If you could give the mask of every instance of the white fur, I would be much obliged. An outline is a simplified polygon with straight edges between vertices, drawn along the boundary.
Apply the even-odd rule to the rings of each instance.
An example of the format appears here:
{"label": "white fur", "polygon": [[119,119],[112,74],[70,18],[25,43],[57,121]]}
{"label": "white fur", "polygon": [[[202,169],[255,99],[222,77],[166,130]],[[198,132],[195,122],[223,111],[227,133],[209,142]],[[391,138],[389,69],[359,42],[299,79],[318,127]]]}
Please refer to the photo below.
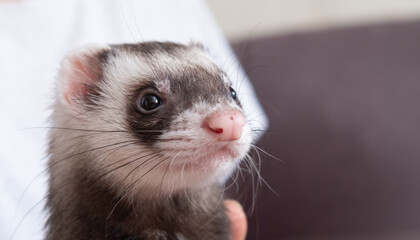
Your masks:
{"label": "white fur", "polygon": [[[227,108],[221,104],[214,106],[202,102],[196,104],[190,109],[184,112],[176,118],[172,125],[171,129],[167,130],[161,137],[164,141],[160,141],[157,146],[165,156],[174,156],[171,160],[171,169],[175,169],[171,173],[167,178],[168,186],[169,190],[176,190],[191,187],[195,187],[225,179],[237,166],[242,158],[244,158],[250,146],[251,140],[249,127],[245,125],[240,139],[230,142],[219,142],[203,125],[203,121],[214,112],[230,109],[240,110],[233,103]],[[167,139],[175,139],[172,141],[167,141]],[[221,150],[225,148],[226,152]]]}

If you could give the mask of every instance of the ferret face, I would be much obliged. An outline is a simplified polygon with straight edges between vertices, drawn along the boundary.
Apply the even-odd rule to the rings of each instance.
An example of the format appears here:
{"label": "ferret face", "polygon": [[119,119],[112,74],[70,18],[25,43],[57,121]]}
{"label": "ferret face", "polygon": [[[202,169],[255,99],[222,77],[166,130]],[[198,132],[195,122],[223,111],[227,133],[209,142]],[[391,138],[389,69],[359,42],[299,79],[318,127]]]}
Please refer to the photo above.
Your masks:
{"label": "ferret face", "polygon": [[226,76],[211,60],[201,47],[193,45],[189,46],[171,43],[150,42],[140,44],[97,47],[89,47],[73,53],[64,60],[60,76],[61,80],[53,120],[60,127],[95,130],[93,133],[79,132],[71,132],[72,137],[80,139],[76,149],[81,152],[94,149],[85,155],[84,167],[119,191],[121,195],[153,195],[170,194],[177,191],[201,187],[217,181],[224,181],[232,172],[249,150],[252,139],[236,93]]}

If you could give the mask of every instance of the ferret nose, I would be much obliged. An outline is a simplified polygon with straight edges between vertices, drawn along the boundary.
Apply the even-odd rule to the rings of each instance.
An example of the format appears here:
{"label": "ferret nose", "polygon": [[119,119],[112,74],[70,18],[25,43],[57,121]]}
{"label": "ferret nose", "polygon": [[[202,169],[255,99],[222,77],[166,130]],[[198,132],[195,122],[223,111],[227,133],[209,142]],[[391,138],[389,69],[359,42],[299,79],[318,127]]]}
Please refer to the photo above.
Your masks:
{"label": "ferret nose", "polygon": [[243,127],[246,122],[244,115],[240,112],[236,110],[232,110],[228,111],[224,111],[212,113],[209,117],[207,117],[205,121],[205,125],[207,125],[208,129],[215,133],[218,140],[223,141],[231,141],[239,139],[241,136]]}

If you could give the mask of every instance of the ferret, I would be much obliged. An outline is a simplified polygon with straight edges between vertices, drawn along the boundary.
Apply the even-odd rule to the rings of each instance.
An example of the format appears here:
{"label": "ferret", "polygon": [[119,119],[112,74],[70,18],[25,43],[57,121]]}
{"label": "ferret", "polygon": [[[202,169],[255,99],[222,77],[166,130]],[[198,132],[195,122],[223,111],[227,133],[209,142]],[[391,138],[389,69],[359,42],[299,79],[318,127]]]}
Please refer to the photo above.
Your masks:
{"label": "ferret", "polygon": [[214,63],[206,50],[199,44],[186,45],[169,42],[145,42],[133,44],[111,45],[90,45],[69,53],[62,62],[58,78],[49,134],[49,192],[46,205],[49,213],[46,240],[72,240],[77,239],[96,240],[139,239],[220,240],[229,239],[229,222],[222,202],[224,182],[237,167],[250,148],[252,141],[250,130],[236,92],[226,74]]}

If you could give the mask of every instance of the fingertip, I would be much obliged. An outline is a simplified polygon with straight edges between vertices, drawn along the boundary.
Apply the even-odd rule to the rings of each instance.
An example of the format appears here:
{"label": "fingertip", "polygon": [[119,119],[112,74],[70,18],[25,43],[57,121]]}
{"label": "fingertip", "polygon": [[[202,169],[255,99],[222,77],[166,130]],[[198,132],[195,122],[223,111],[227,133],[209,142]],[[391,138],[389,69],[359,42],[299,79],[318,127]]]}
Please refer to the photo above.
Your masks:
{"label": "fingertip", "polygon": [[246,236],[247,228],[247,221],[245,213],[240,203],[234,200],[229,199],[224,201],[224,202],[226,209],[226,213],[231,223],[230,226],[231,236],[231,240],[244,240]]}

